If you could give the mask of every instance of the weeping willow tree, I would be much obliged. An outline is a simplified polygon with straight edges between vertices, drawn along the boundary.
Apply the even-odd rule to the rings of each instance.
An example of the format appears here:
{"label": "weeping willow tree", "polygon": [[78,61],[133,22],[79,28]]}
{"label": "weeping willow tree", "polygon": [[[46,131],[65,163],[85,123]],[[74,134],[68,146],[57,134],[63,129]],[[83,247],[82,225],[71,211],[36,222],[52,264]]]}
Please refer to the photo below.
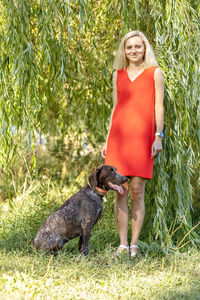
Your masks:
{"label": "weeping willow tree", "polygon": [[[165,76],[165,124],[164,153],[155,161],[154,178],[147,186],[146,206],[148,216],[145,226],[148,230],[149,234],[164,243],[170,242],[170,237],[179,225],[183,236],[192,229],[191,215],[193,198],[197,195],[199,176],[200,114],[198,82],[199,72],[199,18],[200,8],[198,1],[176,0],[144,0],[123,0],[119,1],[109,0],[88,1],[80,0],[66,1],[40,0],[1,0],[0,7],[2,14],[0,18],[0,70],[1,142],[0,160],[3,170],[9,174],[9,165],[19,154],[22,136],[26,135],[27,145],[34,150],[34,132],[39,130],[44,133],[52,132],[66,137],[73,131],[74,137],[79,136],[86,130],[94,146],[105,141],[108,123],[112,107],[112,65],[116,49],[122,36],[130,30],[138,29],[144,32],[153,46],[160,66]],[[191,241],[196,239],[192,230],[186,237]]]}

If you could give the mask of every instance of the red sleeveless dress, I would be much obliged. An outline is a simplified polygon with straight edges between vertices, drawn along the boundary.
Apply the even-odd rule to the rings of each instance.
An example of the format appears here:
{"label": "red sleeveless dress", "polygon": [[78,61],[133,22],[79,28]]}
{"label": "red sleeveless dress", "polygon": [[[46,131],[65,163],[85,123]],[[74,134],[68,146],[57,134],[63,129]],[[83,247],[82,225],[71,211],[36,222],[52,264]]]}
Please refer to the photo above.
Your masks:
{"label": "red sleeveless dress", "polygon": [[128,176],[136,176],[151,179],[153,171],[153,158],[151,158],[151,148],[155,138],[155,93],[154,74],[156,67],[151,67],[146,69],[132,82],[129,77],[126,69],[117,70],[117,104],[114,111],[112,119],[111,127],[108,139],[105,163],[114,166],[120,174]]}

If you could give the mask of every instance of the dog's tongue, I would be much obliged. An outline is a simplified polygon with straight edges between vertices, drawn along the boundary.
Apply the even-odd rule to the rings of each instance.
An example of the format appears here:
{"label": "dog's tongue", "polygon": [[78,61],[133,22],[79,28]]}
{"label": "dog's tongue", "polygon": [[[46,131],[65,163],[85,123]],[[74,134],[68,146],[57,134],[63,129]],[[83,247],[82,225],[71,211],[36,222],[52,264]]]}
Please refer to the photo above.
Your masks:
{"label": "dog's tongue", "polygon": [[108,182],[108,184],[112,189],[117,191],[121,194],[123,194],[123,188],[121,186],[114,184],[110,182]]}

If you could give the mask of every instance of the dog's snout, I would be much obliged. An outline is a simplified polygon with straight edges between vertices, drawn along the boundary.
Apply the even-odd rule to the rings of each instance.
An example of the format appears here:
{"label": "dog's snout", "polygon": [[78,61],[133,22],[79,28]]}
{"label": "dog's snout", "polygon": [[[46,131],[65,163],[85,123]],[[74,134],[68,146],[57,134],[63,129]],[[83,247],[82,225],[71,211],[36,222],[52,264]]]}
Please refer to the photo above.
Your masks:
{"label": "dog's snout", "polygon": [[124,176],[123,175],[124,179],[123,177],[124,181],[124,182],[128,181],[128,177]]}
{"label": "dog's snout", "polygon": [[126,183],[124,182],[128,181],[128,177],[122,175],[122,179],[121,177],[122,183]]}
{"label": "dog's snout", "polygon": [[128,177],[120,174],[118,172],[117,174],[117,178],[121,184],[126,183],[124,182],[128,181]]}

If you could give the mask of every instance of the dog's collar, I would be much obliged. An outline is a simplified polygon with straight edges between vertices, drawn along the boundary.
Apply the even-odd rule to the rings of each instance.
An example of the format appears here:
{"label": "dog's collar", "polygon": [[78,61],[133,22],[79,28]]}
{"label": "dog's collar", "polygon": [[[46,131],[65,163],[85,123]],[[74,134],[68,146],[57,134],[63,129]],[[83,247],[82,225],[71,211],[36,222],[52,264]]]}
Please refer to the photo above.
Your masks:
{"label": "dog's collar", "polygon": [[[94,188],[94,189],[102,195],[104,196],[107,192],[107,191],[97,186]],[[92,188],[89,182],[88,183],[88,184],[90,187],[91,188]]]}
{"label": "dog's collar", "polygon": [[97,186],[95,188],[96,192],[97,190],[100,194],[104,195],[108,192],[107,191]]}

